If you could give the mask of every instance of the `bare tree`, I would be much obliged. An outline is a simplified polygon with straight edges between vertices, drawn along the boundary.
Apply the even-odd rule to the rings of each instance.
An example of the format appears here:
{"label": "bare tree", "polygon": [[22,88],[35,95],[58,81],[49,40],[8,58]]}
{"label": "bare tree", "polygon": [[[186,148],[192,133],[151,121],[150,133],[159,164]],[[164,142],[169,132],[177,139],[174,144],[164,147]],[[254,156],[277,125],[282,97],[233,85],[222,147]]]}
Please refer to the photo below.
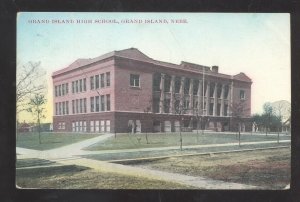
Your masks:
{"label": "bare tree", "polygon": [[[152,112],[152,102],[150,98],[149,103],[149,105],[144,109],[144,113],[148,113],[147,114],[151,112]],[[149,144],[148,138],[148,134],[147,129],[145,133],[146,143]]]}
{"label": "bare tree", "polygon": [[243,100],[242,100],[238,102],[233,102],[231,106],[230,105],[231,110],[231,114],[233,118],[237,121],[238,127],[238,135],[239,145],[240,147],[241,132],[241,128],[243,121],[244,113],[246,109],[245,108],[245,104]]}
{"label": "bare tree", "polygon": [[[180,141],[179,139],[180,143],[180,149],[182,150],[183,143],[182,134],[183,117],[182,115],[188,110],[184,105],[182,101],[181,103],[180,100],[176,99],[176,96],[175,99],[175,104],[176,102],[177,101],[179,101],[179,103],[174,105],[174,110],[175,114],[180,115],[179,125]],[[180,99],[182,99],[181,97]]]}
{"label": "bare tree", "polygon": [[[204,109],[200,109],[196,107],[198,106],[194,106],[191,110],[194,118],[196,118],[197,124],[197,143],[199,140],[199,136],[198,138],[199,134],[199,129],[201,129],[202,133],[201,133],[203,136],[205,128],[206,125],[209,121],[209,117],[205,115],[204,114]],[[189,110],[188,108],[187,110]]]}
{"label": "bare tree", "polygon": [[32,98],[37,94],[43,92],[46,88],[45,79],[43,79],[45,72],[40,66],[42,64],[39,62],[28,62],[28,63],[17,68],[16,89],[16,105],[17,113],[18,113],[27,109],[28,100]]}
{"label": "bare tree", "polygon": [[47,100],[46,101],[45,95],[41,94],[35,94],[34,98],[31,98],[28,104],[28,106],[27,111],[31,113],[32,113],[35,118],[37,122],[39,138],[39,142],[41,145],[40,129],[41,119],[45,118],[44,114],[45,110],[44,106]]}

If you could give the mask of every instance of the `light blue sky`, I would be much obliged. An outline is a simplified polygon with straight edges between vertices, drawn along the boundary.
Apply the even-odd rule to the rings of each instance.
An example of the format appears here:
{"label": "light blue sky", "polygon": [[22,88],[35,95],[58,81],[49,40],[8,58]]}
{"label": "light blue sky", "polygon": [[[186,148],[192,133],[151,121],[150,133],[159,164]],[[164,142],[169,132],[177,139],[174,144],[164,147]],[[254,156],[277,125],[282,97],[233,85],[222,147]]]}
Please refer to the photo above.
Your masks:
{"label": "light blue sky", "polygon": [[[42,67],[46,69],[49,88],[48,93],[48,120],[51,121],[52,111],[52,90],[50,74],[54,71],[67,66],[79,58],[92,58],[114,50],[118,50],[135,47],[154,59],[180,64],[181,60],[209,66],[218,65],[221,73],[230,74],[245,73],[253,79],[252,92],[252,113],[261,112],[263,104],[268,101],[286,100],[290,101],[290,23],[289,14],[238,14],[194,13],[19,13],[17,20],[17,60],[20,65],[29,61],[41,61]],[[120,22],[125,19],[186,19],[188,23],[182,24],[125,24],[121,23],[117,24],[76,24],[52,24],[51,20],[66,20],[89,19],[93,21],[99,19],[115,19]],[[44,20],[50,20],[49,24],[29,23],[29,20]]]}

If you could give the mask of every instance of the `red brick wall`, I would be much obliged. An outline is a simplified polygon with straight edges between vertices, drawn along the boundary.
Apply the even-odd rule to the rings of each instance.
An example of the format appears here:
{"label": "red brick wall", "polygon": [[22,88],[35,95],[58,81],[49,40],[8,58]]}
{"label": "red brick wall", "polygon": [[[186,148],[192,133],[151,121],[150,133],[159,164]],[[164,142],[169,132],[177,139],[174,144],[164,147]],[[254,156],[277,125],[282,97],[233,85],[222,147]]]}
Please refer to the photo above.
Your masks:
{"label": "red brick wall", "polygon": [[251,116],[251,84],[243,82],[234,81],[233,96],[233,102],[235,102],[237,103],[241,101],[240,96],[240,90],[244,90],[245,92],[244,109],[245,111],[244,116],[249,117]]}
{"label": "red brick wall", "polygon": [[[151,106],[152,96],[152,73],[146,70],[144,72],[142,68],[138,67],[132,64],[128,64],[124,63],[115,67],[115,111],[134,111],[143,112],[149,105]],[[136,74],[140,75],[140,88],[136,87],[130,87],[130,74]]]}

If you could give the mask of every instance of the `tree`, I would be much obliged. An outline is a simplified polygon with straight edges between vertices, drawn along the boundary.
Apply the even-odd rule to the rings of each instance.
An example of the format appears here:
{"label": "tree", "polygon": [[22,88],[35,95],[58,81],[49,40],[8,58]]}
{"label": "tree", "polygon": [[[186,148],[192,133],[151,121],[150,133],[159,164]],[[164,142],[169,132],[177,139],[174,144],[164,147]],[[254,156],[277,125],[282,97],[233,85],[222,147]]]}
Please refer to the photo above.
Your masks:
{"label": "tree", "polygon": [[[152,106],[152,102],[150,98],[149,102],[149,106],[147,106],[144,110],[145,113],[150,113],[152,111],[152,107],[150,106]],[[148,134],[147,129],[145,134],[146,142],[148,145],[149,143],[148,138]]]}
{"label": "tree", "polygon": [[198,129],[199,131],[199,126],[202,131],[202,136],[204,133],[205,127],[206,125],[209,121],[209,117],[204,115],[204,109],[198,109],[197,106],[195,106],[191,109],[192,111],[192,113],[195,118],[196,118],[197,122],[197,142],[199,141],[198,136],[199,136]]}
{"label": "tree", "polygon": [[45,118],[44,114],[45,110],[44,106],[46,102],[46,99],[44,95],[42,94],[35,94],[34,98],[31,98],[28,104],[28,108],[27,109],[28,112],[32,113],[35,118],[37,122],[38,128],[39,140],[39,144],[41,144],[40,129],[40,127],[41,119]]}
{"label": "tree", "polygon": [[271,104],[271,103],[268,102],[263,105],[263,109],[264,111],[262,115],[264,120],[264,123],[266,131],[266,137],[268,133],[269,130],[270,132],[272,121],[272,116],[274,116],[274,110]]}
{"label": "tree", "polygon": [[256,127],[259,128],[257,129],[262,128],[260,127],[264,125],[264,121],[262,115],[261,115],[257,113],[257,114],[252,115],[252,122],[256,124]]}
{"label": "tree", "polygon": [[41,63],[39,62],[28,62],[28,63],[17,68],[16,89],[16,105],[17,113],[18,113],[27,109],[27,102],[37,94],[42,93],[46,88],[45,79],[43,78],[45,74],[45,71],[40,67]]}
{"label": "tree", "polygon": [[[181,102],[179,101],[181,100],[176,99],[176,96],[175,98],[175,103],[179,103],[177,104],[175,104],[174,108],[175,114],[180,115],[179,125],[180,141],[179,139],[180,143],[180,149],[182,150],[183,139],[182,138],[182,131],[183,119],[182,115],[189,109],[185,108],[184,104]],[[180,99],[182,99],[181,97]]]}
{"label": "tree", "polygon": [[231,110],[231,114],[233,118],[237,121],[238,127],[238,135],[239,145],[240,147],[241,131],[241,126],[243,122],[244,114],[244,113],[246,110],[244,100],[242,100],[238,102],[233,102],[231,106],[230,105]]}

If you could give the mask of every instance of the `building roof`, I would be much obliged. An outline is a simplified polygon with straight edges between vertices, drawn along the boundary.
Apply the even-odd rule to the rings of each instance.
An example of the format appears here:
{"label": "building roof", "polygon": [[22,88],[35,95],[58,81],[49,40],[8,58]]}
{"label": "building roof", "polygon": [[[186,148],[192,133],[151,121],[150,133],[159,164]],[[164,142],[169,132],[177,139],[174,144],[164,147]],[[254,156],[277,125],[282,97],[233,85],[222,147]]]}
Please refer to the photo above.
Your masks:
{"label": "building roof", "polygon": [[250,78],[243,73],[240,73],[234,76],[218,73],[211,71],[210,67],[183,61],[179,64],[174,64],[172,63],[155,60],[149,57],[136,48],[128,48],[130,49],[126,49],[118,51],[113,51],[100,56],[95,58],[83,59],[78,59],[71,64],[69,66],[54,72],[53,72],[52,76],[56,76],[60,74],[74,70],[78,68],[109,58],[114,56],[116,57],[125,58],[152,64],[173,69],[182,70],[188,71],[194,73],[202,73],[204,70],[206,75],[215,76],[227,79],[233,79],[246,82],[252,82]]}

